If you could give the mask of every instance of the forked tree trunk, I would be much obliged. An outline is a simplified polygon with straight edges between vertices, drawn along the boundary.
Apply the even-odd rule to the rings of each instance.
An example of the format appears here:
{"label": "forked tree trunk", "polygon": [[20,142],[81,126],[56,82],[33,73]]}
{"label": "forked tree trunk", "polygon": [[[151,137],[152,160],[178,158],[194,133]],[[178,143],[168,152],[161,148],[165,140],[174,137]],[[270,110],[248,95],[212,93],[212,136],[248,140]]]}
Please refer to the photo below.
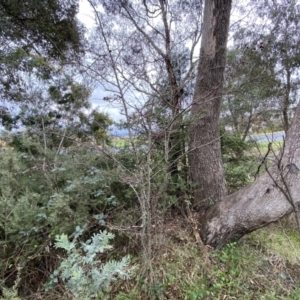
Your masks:
{"label": "forked tree trunk", "polygon": [[295,210],[299,210],[300,200],[300,105],[299,103],[290,128],[287,135],[283,152],[268,170],[265,174],[258,178],[255,182],[231,195],[227,196],[225,199],[209,209],[206,214],[204,219],[200,220],[200,234],[205,244],[218,248],[231,241],[239,239],[245,234],[267,225],[279,219]]}
{"label": "forked tree trunk", "polygon": [[197,206],[198,210],[204,211],[213,202],[218,201],[224,197],[227,193],[227,189],[224,174],[221,156],[219,126],[219,120],[222,94],[223,78],[226,59],[226,48],[229,25],[230,12],[231,8],[231,0],[205,0],[203,29],[199,64],[193,102],[191,110],[191,116],[192,120],[189,132],[189,161],[191,178],[195,185],[193,206]]}
{"label": "forked tree trunk", "polygon": [[[195,202],[200,208],[203,213],[200,220],[200,234],[205,244],[218,248],[231,241],[239,239],[245,234],[267,225],[294,211],[296,216],[299,232],[300,231],[300,104],[299,104],[291,126],[288,131],[284,149],[278,159],[268,168],[267,172],[250,185],[229,196],[225,196],[226,192],[226,187],[221,158],[219,131],[219,117],[222,92],[223,79],[231,2],[230,0],[205,0],[204,23],[198,73],[193,102],[191,110],[192,120],[189,135],[189,161],[192,180],[196,185],[194,196]],[[224,199],[208,209],[211,201]]]}

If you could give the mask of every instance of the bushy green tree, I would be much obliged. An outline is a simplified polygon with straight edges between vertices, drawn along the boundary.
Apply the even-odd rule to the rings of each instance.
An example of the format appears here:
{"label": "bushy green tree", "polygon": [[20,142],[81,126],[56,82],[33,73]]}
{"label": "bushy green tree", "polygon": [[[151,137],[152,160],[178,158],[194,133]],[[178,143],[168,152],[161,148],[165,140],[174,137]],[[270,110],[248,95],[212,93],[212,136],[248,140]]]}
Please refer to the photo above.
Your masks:
{"label": "bushy green tree", "polygon": [[[38,71],[37,78],[41,77],[46,78],[49,73],[49,67],[42,61],[49,61],[53,64],[59,65],[62,61],[72,63],[80,58],[84,51],[84,41],[83,30],[76,17],[78,10],[78,0],[54,0],[44,1],[34,0],[30,1],[2,0],[0,2],[0,97],[0,101],[25,101],[27,97],[24,97],[26,90],[30,88],[27,77],[32,75],[33,70]],[[38,64],[39,66],[38,70],[35,69]]]}
{"label": "bushy green tree", "polygon": [[257,51],[247,51],[237,48],[232,48],[228,51],[227,58],[226,74],[227,78],[223,99],[221,116],[223,125],[241,136],[245,140],[250,131],[254,129],[256,130],[263,129],[267,127],[271,127],[271,120],[277,116],[280,110],[280,106],[276,98],[278,94],[280,83],[276,77],[274,72],[274,68],[269,68],[264,60]]}
{"label": "bushy green tree", "polygon": [[[91,109],[91,104],[89,98],[91,91],[89,87],[82,83],[73,80],[71,74],[64,74],[62,70],[50,65],[50,63],[38,57],[32,57],[33,60],[38,60],[34,62],[34,68],[31,70],[34,74],[33,78],[28,80],[34,87],[22,92],[22,102],[17,101],[18,109],[11,113],[3,106],[1,115],[2,125],[9,130],[26,128],[28,135],[34,136],[39,138],[46,148],[56,149],[58,152],[63,147],[68,147],[77,143],[87,142],[91,144],[105,145],[109,143],[110,139],[108,133],[108,128],[112,124],[112,120],[105,114],[100,112],[98,108]],[[36,73],[40,72],[45,67],[48,73],[47,77],[41,78],[36,82]]]}
{"label": "bushy green tree", "polygon": [[76,16],[78,9],[78,1],[74,0],[69,1],[63,0],[51,0],[45,1],[33,0],[29,1],[5,0],[0,0],[0,21],[1,27],[0,35],[2,51],[5,53],[9,46],[21,47],[27,51],[40,52],[50,57],[64,57],[68,51],[78,51],[82,50],[82,38],[79,25]]}
{"label": "bushy green tree", "polygon": [[[299,39],[300,25],[298,16],[299,12],[299,4],[297,0],[287,1],[267,1],[253,2],[249,3],[253,10],[253,17],[258,20],[250,26],[241,26],[234,34],[234,39],[239,52],[237,61],[240,63],[237,70],[244,68],[244,73],[239,75],[241,79],[252,83],[252,90],[257,92],[253,99],[260,99],[263,104],[268,98],[272,101],[267,101],[267,107],[263,110],[259,110],[257,114],[263,115],[265,111],[269,111],[264,121],[268,118],[276,119],[280,124],[281,128],[287,131],[290,124],[290,119],[293,115],[295,106],[297,100],[300,81],[299,80],[299,65],[300,57],[298,49],[300,45]],[[252,115],[252,121],[256,117]],[[241,86],[242,92],[245,88]]]}

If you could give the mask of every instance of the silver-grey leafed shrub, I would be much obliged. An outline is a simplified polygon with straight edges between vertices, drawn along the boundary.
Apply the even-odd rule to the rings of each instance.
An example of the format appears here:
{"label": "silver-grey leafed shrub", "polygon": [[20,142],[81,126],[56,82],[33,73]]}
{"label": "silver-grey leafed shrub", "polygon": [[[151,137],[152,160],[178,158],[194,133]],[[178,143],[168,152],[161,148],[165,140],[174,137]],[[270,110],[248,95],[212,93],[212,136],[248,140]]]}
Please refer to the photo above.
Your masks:
{"label": "silver-grey leafed shrub", "polygon": [[96,298],[101,291],[108,289],[112,281],[114,281],[118,278],[122,279],[126,279],[130,277],[129,261],[129,257],[124,257],[119,261],[111,260],[104,263],[98,258],[98,254],[106,252],[113,247],[109,244],[110,240],[114,238],[113,234],[106,231],[103,231],[93,235],[92,238],[85,242],[78,243],[77,238],[83,233],[84,228],[77,227],[72,241],[69,241],[67,235],[63,234],[56,237],[55,247],[66,250],[67,256],[61,263],[60,267],[50,276],[50,281],[45,288],[47,290],[53,288],[59,279],[64,283],[66,289],[72,293],[76,299],[91,299]]}

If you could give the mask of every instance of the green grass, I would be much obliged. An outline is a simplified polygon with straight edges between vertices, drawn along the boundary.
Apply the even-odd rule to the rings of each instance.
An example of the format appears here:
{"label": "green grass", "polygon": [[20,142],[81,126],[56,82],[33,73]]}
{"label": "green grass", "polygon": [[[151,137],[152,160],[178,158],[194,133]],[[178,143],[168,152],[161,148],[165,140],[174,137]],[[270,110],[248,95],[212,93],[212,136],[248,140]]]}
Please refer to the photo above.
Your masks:
{"label": "green grass", "polygon": [[208,248],[203,252],[192,236],[186,232],[177,232],[178,236],[184,237],[177,240],[168,237],[155,255],[152,261],[155,281],[150,283],[147,276],[138,273],[135,278],[119,286],[107,299],[123,300],[128,299],[171,299],[175,300],[228,299],[239,299],[248,300],[265,299],[269,300],[284,299],[300,299],[300,287],[299,283],[300,273],[300,262],[298,258],[300,246],[300,240],[295,227],[291,222],[282,221],[257,231],[245,237],[237,243],[233,243],[218,251],[212,251]]}
{"label": "green grass", "polygon": [[287,261],[292,264],[300,264],[300,239],[296,226],[294,219],[294,215],[291,215],[275,224],[272,224],[267,227],[253,233],[249,237],[249,238],[257,241],[262,244],[266,244],[267,248],[270,253],[276,253]]}
{"label": "green grass", "polygon": [[112,140],[112,147],[119,148],[124,148],[125,146],[129,146],[130,144],[129,138],[127,137],[114,137]]}
{"label": "green grass", "polygon": [[[300,240],[293,219],[289,217],[283,220],[245,236],[242,240],[228,245],[220,250],[214,251],[209,248],[200,247],[186,225],[184,228],[184,221],[172,220],[165,224],[165,231],[162,236],[153,236],[159,243],[154,245],[153,249],[154,253],[152,261],[153,275],[150,281],[149,270],[144,268],[144,260],[139,247],[132,259],[135,266],[135,273],[130,280],[116,282],[111,289],[100,294],[97,300],[155,300],[163,300],[167,299],[178,300],[231,300],[235,299],[252,300],[300,300],[300,262],[298,256],[300,256]],[[43,299],[59,300],[72,298],[54,291],[52,294],[43,295]],[[119,245],[120,249],[115,248],[117,252],[126,245]],[[6,300],[20,298],[5,298]]]}
{"label": "green grass", "polygon": [[[262,154],[267,153],[269,145],[269,142],[258,142],[257,144],[256,142],[256,147]],[[282,147],[283,145],[283,141],[275,141],[277,142],[272,142],[271,147],[271,151],[275,151],[273,152],[278,153]]]}

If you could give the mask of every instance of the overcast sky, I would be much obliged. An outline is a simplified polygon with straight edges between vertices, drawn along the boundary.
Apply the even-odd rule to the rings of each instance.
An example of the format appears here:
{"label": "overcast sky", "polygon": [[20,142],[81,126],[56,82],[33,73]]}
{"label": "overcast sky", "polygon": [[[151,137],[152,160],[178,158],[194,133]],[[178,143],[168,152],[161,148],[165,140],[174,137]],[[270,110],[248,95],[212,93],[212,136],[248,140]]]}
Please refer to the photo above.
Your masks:
{"label": "overcast sky", "polygon": [[[107,113],[114,121],[118,121],[123,118],[122,117],[120,113],[120,108],[105,101],[103,101],[104,96],[109,96],[109,93],[104,90],[101,86],[98,86],[93,92],[92,97],[91,95],[91,100],[93,107],[98,107],[101,111]],[[86,0],[80,0],[79,5],[79,12],[77,16],[80,21],[85,25],[87,29],[92,29],[95,24],[95,20],[93,14],[93,10],[88,1]]]}
{"label": "overcast sky", "polygon": [[[114,105],[110,104],[103,100],[104,97],[110,95],[100,86],[95,89],[91,97],[91,100],[93,107],[99,107],[101,111],[107,112],[113,120],[117,121],[123,118],[119,112],[121,108]],[[77,16],[80,21],[85,25],[87,29],[91,29],[96,23],[94,17],[92,8],[87,0],[79,0],[79,12]],[[242,16],[236,14],[237,12],[234,8],[231,17],[231,22],[234,22]],[[229,40],[229,45],[233,42]],[[242,0],[246,2],[248,0]],[[196,53],[200,50],[196,51]]]}
{"label": "overcast sky", "polygon": [[87,28],[92,28],[95,23],[93,15],[93,11],[88,1],[86,0],[80,0],[79,3],[79,12],[77,16],[79,20],[83,23],[84,23]]}

